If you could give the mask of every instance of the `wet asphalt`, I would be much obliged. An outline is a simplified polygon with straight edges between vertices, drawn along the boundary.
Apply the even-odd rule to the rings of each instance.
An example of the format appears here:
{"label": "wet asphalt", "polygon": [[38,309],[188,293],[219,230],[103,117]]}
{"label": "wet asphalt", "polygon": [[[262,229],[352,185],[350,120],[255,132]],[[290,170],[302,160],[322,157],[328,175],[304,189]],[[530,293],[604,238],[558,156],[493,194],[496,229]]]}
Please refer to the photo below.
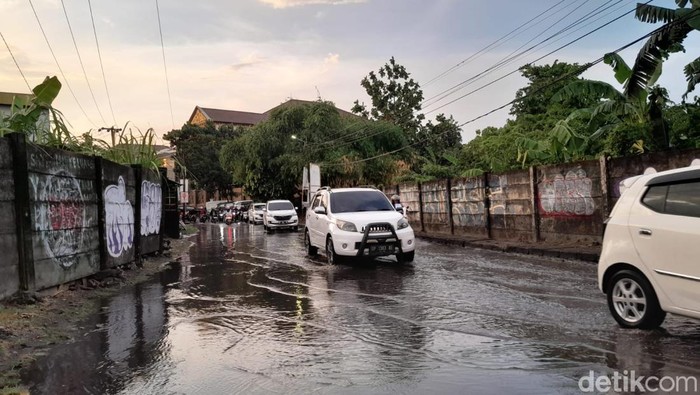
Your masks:
{"label": "wet asphalt", "polygon": [[393,257],[352,264],[326,266],[323,255],[311,259],[304,254],[302,232],[265,234],[262,227],[239,223],[234,225],[202,224],[189,256],[148,282],[126,289],[117,296],[103,300],[101,313],[84,323],[85,336],[70,344],[58,346],[35,364],[25,377],[33,393],[152,394],[269,394],[280,393],[365,394],[433,394],[580,393],[579,380],[593,371],[598,375],[634,370],[637,375],[700,377],[700,323],[669,316],[662,331],[620,330],[607,310],[605,299],[596,286],[596,268],[594,264],[447,246],[418,241],[415,263],[399,265]]}

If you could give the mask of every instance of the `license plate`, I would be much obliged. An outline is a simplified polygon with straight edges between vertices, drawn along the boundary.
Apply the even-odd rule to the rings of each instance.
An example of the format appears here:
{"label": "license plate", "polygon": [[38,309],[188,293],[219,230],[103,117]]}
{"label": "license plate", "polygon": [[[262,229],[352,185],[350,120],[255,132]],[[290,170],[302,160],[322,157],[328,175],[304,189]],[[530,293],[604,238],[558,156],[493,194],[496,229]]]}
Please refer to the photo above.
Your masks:
{"label": "license plate", "polygon": [[370,245],[369,251],[372,252],[388,252],[393,251],[393,246],[391,245]]}

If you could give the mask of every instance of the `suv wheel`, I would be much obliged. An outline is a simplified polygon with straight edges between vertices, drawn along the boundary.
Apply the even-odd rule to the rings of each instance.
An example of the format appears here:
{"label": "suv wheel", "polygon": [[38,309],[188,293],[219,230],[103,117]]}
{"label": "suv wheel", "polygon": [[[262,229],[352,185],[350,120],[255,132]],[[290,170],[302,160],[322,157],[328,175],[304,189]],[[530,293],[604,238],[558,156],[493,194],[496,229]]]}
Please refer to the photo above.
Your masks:
{"label": "suv wheel", "polygon": [[339,257],[335,252],[333,242],[331,237],[329,236],[326,241],[326,251],[327,263],[330,265],[334,265],[338,263]]}
{"label": "suv wheel", "polygon": [[318,248],[311,245],[309,233],[308,229],[306,229],[305,232],[304,239],[304,243],[306,251],[309,256],[316,256],[318,251]]}
{"label": "suv wheel", "polygon": [[397,254],[397,261],[400,263],[408,263],[413,262],[415,255],[415,251],[409,251],[411,252]]}
{"label": "suv wheel", "polygon": [[661,308],[659,304],[658,299],[652,287],[646,278],[642,275],[634,271],[628,270],[623,270],[616,273],[611,279],[607,288],[607,298],[608,306],[613,316],[620,326],[625,328],[652,329],[659,327],[664,321],[666,314]]}

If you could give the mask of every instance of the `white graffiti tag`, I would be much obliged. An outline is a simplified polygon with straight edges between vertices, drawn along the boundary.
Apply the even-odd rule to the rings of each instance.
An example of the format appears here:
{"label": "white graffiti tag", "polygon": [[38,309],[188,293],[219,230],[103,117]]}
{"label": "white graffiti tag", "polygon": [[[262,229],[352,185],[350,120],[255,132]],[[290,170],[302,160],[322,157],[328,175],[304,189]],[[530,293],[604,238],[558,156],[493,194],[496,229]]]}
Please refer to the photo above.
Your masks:
{"label": "white graffiti tag", "polygon": [[595,205],[591,194],[592,190],[592,182],[583,169],[567,171],[566,177],[558,173],[553,180],[544,180],[539,186],[539,194],[540,206],[544,215],[559,216],[588,216],[593,214],[595,210]]}
{"label": "white graffiti tag", "polygon": [[142,181],[141,198],[141,235],[146,236],[150,234],[157,234],[160,230],[162,206],[162,202],[161,185],[148,181]]}
{"label": "white graffiti tag", "polygon": [[126,189],[124,180],[120,175],[117,185],[111,185],[105,188],[104,195],[106,227],[106,235],[107,247],[109,255],[113,257],[119,257],[125,252],[132,248],[134,239],[134,216],[133,207],[126,197]]}

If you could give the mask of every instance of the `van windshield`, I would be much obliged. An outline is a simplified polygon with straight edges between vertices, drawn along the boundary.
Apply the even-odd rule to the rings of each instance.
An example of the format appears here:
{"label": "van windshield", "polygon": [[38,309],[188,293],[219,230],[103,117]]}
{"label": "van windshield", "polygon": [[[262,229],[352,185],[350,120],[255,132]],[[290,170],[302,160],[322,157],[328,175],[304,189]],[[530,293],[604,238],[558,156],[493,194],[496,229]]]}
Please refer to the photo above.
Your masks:
{"label": "van windshield", "polygon": [[294,210],[294,208],[291,202],[272,202],[268,203],[268,210],[274,211],[283,210]]}

